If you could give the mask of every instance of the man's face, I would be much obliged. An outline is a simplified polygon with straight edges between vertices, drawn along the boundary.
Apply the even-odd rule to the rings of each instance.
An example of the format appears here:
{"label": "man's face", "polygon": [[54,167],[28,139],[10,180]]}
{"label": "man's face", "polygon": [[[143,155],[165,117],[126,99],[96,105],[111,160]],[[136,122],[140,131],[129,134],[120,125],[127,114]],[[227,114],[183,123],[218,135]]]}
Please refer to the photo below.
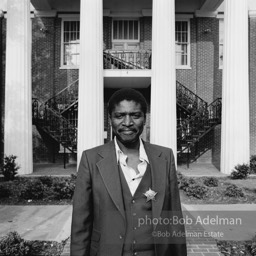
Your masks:
{"label": "man's face", "polygon": [[138,141],[140,136],[143,131],[144,126],[145,122],[145,116],[141,109],[141,105],[140,104],[133,101],[131,101],[123,100],[116,105],[111,114],[110,119],[113,131],[113,132],[117,138],[122,144],[126,145],[134,143]]}

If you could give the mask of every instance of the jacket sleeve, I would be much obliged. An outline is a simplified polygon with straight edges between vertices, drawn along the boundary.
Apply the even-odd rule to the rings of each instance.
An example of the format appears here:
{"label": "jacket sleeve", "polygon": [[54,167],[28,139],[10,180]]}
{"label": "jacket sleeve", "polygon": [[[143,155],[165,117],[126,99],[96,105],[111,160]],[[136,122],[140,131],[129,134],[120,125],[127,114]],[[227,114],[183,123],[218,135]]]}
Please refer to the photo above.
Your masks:
{"label": "jacket sleeve", "polygon": [[[172,214],[173,214],[179,218],[183,218],[180,199],[179,190],[178,186],[176,169],[174,156],[172,150],[171,151],[170,161],[169,176],[170,190],[171,200],[171,210]],[[173,255],[180,256],[187,256],[186,240],[185,236],[183,237],[173,237],[172,246],[172,250]],[[177,224],[172,226],[173,230],[171,231],[180,232],[183,234],[185,234],[185,228],[183,224]]]}
{"label": "jacket sleeve", "polygon": [[93,216],[93,208],[92,191],[92,187],[91,176],[87,157],[86,152],[83,152],[80,163],[76,182],[76,186],[73,198],[73,212],[72,216],[71,237],[71,247],[70,256],[86,256],[90,255],[90,247],[92,230]]}

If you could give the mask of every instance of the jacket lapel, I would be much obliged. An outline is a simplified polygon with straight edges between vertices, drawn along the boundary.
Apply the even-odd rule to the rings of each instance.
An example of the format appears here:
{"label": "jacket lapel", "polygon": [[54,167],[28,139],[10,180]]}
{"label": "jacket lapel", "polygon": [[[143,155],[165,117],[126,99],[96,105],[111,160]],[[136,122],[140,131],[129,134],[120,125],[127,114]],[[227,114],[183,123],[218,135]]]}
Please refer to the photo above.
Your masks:
{"label": "jacket lapel", "polygon": [[118,210],[119,210],[121,214],[125,219],[125,214],[123,202],[121,186],[120,182],[119,173],[116,157],[115,151],[115,147],[113,142],[108,143],[110,144],[106,144],[106,147],[104,151],[98,152],[98,153],[103,159],[96,163],[105,185],[109,194]]}
{"label": "jacket lapel", "polygon": [[[152,148],[152,147],[149,143],[145,142],[144,141],[144,145],[150,164],[151,168],[152,182],[152,190],[153,190],[158,193],[157,194],[155,198],[157,200],[152,200],[152,215],[153,219],[158,219],[160,216],[162,209],[165,195],[166,183],[166,172],[167,164],[166,159],[162,156],[162,152]],[[156,228],[155,224],[154,226],[154,230]]]}

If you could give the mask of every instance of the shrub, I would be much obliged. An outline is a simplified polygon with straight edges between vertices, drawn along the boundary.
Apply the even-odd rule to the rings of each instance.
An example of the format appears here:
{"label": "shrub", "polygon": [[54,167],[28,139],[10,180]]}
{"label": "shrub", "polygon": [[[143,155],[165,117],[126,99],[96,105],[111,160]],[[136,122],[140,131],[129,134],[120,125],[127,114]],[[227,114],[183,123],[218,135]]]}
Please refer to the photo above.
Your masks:
{"label": "shrub", "polygon": [[191,196],[199,199],[202,199],[206,197],[208,190],[208,188],[203,185],[197,184],[199,183],[193,183],[195,184],[190,184],[189,186],[184,189],[186,190],[184,190],[187,196]]}
{"label": "shrub", "polygon": [[67,180],[55,180],[53,183],[53,189],[55,196],[56,199],[71,199],[73,195],[75,187],[75,185],[74,181],[66,179]]}
{"label": "shrub", "polygon": [[196,180],[195,180],[192,178],[188,178],[183,176],[179,181],[180,182],[179,184],[179,188],[184,190],[191,185],[196,184]]}
{"label": "shrub", "polygon": [[256,174],[256,155],[252,155],[250,159],[250,169],[251,173],[252,173]]}
{"label": "shrub", "polygon": [[251,254],[252,256],[256,256],[256,237],[255,235],[252,239],[252,241],[246,243],[246,246],[248,250]]}
{"label": "shrub", "polygon": [[204,185],[208,186],[209,187],[217,187],[218,185],[218,179],[214,177],[208,177],[204,179]]}
{"label": "shrub", "polygon": [[250,168],[248,164],[241,164],[243,165],[239,165],[235,166],[235,170],[232,171],[231,175],[231,179],[246,179],[250,172]]}
{"label": "shrub", "polygon": [[15,161],[17,157],[13,155],[9,155],[4,157],[4,163],[2,167],[1,168],[2,174],[3,174],[6,181],[13,180],[15,180],[14,179],[18,172],[19,167],[20,168],[15,162]]}
{"label": "shrub", "polygon": [[234,184],[230,184],[232,185],[227,186],[224,192],[224,196],[225,195],[229,197],[234,197],[236,198],[243,197],[245,196],[243,190],[236,185]]}
{"label": "shrub", "polygon": [[20,198],[28,200],[29,199],[35,200],[39,200],[43,198],[44,196],[45,187],[44,186],[42,182],[38,179],[32,179],[30,180],[29,180],[22,185],[19,196]]}
{"label": "shrub", "polygon": [[51,187],[53,184],[53,179],[55,179],[50,176],[42,176],[38,178],[42,183],[44,185],[48,187]]}
{"label": "shrub", "polygon": [[11,191],[7,186],[0,184],[0,198],[5,198],[10,196],[11,195]]}
{"label": "shrub", "polygon": [[30,247],[29,243],[23,240],[17,232],[10,232],[1,240],[0,241],[0,252],[1,252],[6,256],[19,256],[30,255],[31,248]]}

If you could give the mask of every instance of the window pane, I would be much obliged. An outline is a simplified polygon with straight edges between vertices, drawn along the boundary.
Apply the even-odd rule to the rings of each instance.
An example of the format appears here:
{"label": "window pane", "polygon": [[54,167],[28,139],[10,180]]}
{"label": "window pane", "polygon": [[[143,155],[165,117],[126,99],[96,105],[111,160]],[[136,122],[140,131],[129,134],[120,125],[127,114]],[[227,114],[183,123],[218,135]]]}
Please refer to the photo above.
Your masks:
{"label": "window pane", "polygon": [[126,19],[124,22],[124,39],[128,39],[128,22]]}
{"label": "window pane", "polygon": [[176,21],[176,29],[175,33],[176,47],[176,65],[188,65],[188,43],[189,45],[188,38],[188,22],[186,21]]}
{"label": "window pane", "polygon": [[128,40],[126,41],[133,40],[139,40],[139,24],[138,20],[116,20],[114,21],[113,22],[113,40]]}
{"label": "window pane", "polygon": [[114,21],[113,26],[113,39],[117,39],[117,21]]}
{"label": "window pane", "polygon": [[79,55],[80,51],[79,42],[80,33],[79,28],[79,21],[66,21],[62,24],[64,24],[64,32],[63,37],[64,41],[63,50],[63,64],[66,65],[78,65],[79,63]]}
{"label": "window pane", "polygon": [[138,38],[138,21],[134,21],[134,39],[137,40]]}
{"label": "window pane", "polygon": [[132,40],[133,38],[133,21],[129,21],[129,39]]}
{"label": "window pane", "polygon": [[122,36],[123,32],[122,34],[123,30],[123,21],[119,21],[119,27],[118,31],[119,29],[118,35],[118,39],[122,39]]}

